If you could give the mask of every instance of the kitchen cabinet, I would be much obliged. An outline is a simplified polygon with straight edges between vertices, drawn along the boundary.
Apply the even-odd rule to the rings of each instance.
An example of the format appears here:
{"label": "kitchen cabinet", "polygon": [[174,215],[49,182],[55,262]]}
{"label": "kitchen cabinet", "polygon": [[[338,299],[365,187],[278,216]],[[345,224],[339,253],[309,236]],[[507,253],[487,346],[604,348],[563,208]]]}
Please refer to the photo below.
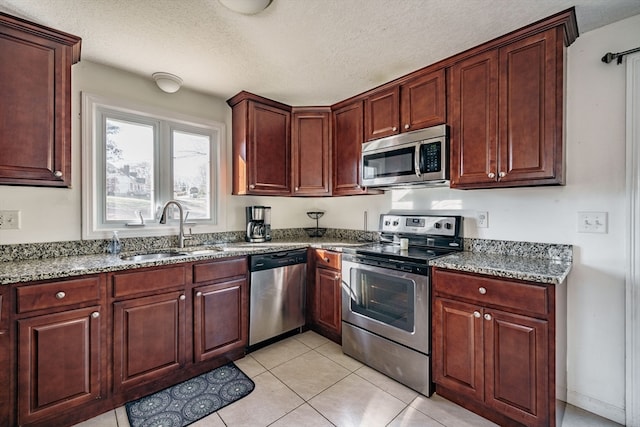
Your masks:
{"label": "kitchen cabinet", "polygon": [[365,125],[365,137],[367,141],[404,132],[416,130],[444,123],[446,119],[446,92],[445,68],[434,70],[423,70],[414,73],[391,86],[386,86],[371,93],[364,99]]}
{"label": "kitchen cabinet", "polygon": [[232,259],[199,263],[194,265],[194,283],[198,283],[193,289],[194,312],[193,321],[194,362],[199,362],[217,357],[232,350],[243,349],[247,344],[248,322],[247,304],[248,292],[247,273],[248,269],[246,257]]}
{"label": "kitchen cabinet", "polygon": [[[433,274],[434,312],[433,327],[433,349],[434,379],[437,393],[502,425],[554,426],[556,422],[556,352],[567,345],[560,343],[557,348],[555,334],[562,335],[564,322],[556,319],[556,308],[566,307],[566,296],[556,287],[449,271],[436,268]],[[565,366],[559,356],[558,367]]]}
{"label": "kitchen cabinet", "polygon": [[15,390],[12,384],[12,371],[13,365],[11,337],[9,333],[9,324],[10,296],[9,287],[5,286],[0,286],[0,384],[6,385],[0,388],[0,425],[11,425],[12,409],[14,407],[13,400],[15,397]]}
{"label": "kitchen cabinet", "polygon": [[113,313],[113,388],[115,393],[122,393],[133,387],[156,380],[180,370],[186,362],[186,309],[187,299],[185,293],[186,265],[177,265],[164,268],[153,267],[131,272],[116,273],[112,277]]}
{"label": "kitchen cabinet", "polygon": [[104,364],[106,341],[105,324],[107,316],[104,309],[102,293],[104,286],[104,276],[98,275],[75,279],[22,286],[16,288],[17,312],[17,395],[18,423],[22,425],[43,421],[70,411],[78,411],[106,396],[106,368]]}
{"label": "kitchen cabinet", "polygon": [[331,196],[331,128],[330,124],[331,112],[330,107],[321,107],[299,108],[293,107],[292,142],[293,196]]}
{"label": "kitchen cabinet", "polygon": [[75,36],[0,13],[0,92],[2,96],[0,103],[0,115],[2,122],[0,129],[0,150],[3,154],[0,158],[0,184],[60,187],[71,187],[71,66],[80,60],[81,39]]}
{"label": "kitchen cabinet", "polygon": [[312,277],[313,279],[310,295],[311,300],[308,305],[311,307],[311,328],[322,335],[338,343],[341,343],[341,254],[337,252],[321,249],[310,249],[311,255],[313,262],[315,273]]}
{"label": "kitchen cabinet", "polygon": [[248,93],[243,91],[227,101],[232,108],[233,194],[238,195],[268,195],[285,196],[291,194],[291,107],[277,102]]}
{"label": "kitchen cabinet", "polygon": [[363,101],[358,101],[337,107],[332,113],[333,127],[333,196],[366,194],[365,190],[361,185],[362,144],[364,140],[363,129]]}
{"label": "kitchen cabinet", "polygon": [[451,136],[451,187],[462,189],[564,184],[563,111],[564,82],[563,32],[561,27],[555,27],[463,59],[452,66],[449,91]]}

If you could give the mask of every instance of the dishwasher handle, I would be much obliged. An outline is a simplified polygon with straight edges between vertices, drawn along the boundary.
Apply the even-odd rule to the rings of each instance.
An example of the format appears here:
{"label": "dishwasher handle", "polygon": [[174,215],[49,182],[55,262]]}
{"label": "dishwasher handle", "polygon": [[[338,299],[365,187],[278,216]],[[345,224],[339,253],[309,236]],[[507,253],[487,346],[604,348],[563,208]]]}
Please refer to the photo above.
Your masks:
{"label": "dishwasher handle", "polygon": [[285,251],[280,252],[254,255],[250,257],[250,272],[258,271],[282,267],[298,264],[305,264],[307,261],[307,251],[305,249],[301,250]]}

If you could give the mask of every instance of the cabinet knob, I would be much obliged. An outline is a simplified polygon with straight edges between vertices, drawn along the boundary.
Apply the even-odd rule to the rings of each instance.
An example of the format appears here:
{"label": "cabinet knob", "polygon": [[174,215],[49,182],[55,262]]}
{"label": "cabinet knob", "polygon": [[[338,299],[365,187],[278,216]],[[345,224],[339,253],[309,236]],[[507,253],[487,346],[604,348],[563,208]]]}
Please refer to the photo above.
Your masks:
{"label": "cabinet knob", "polygon": [[295,191],[299,191],[299,187],[295,187]]}
{"label": "cabinet knob", "polygon": [[196,293],[196,297],[201,297],[203,295],[201,291],[199,291]]}
{"label": "cabinet knob", "polygon": [[323,262],[329,263],[330,261],[331,260],[327,257],[326,257],[322,259],[325,261]]}
{"label": "cabinet knob", "polygon": [[66,297],[66,293],[62,291],[55,293],[55,298],[60,300]]}
{"label": "cabinet knob", "polygon": [[91,313],[91,317],[95,319],[100,317],[100,313],[96,311],[96,312]]}
{"label": "cabinet knob", "polygon": [[487,292],[486,288],[482,287],[481,287],[478,289],[479,293],[483,295],[487,293]]}
{"label": "cabinet knob", "polygon": [[63,175],[62,171],[54,171],[53,175],[58,178],[62,177]]}
{"label": "cabinet knob", "polygon": [[495,174],[492,172],[488,174],[488,178],[492,179],[495,178]]}
{"label": "cabinet knob", "polygon": [[484,318],[485,320],[489,321],[493,318],[492,317],[491,315],[487,313],[488,314],[484,314]]}
{"label": "cabinet knob", "polygon": [[179,299],[180,301],[184,301],[186,298],[186,296],[184,295],[180,295]]}
{"label": "cabinet knob", "polygon": [[481,316],[480,312],[479,311],[475,311],[474,310],[473,315],[476,318],[480,318]]}
{"label": "cabinet knob", "polygon": [[337,273],[334,277],[335,280],[338,280],[340,277]]}
{"label": "cabinet knob", "polygon": [[500,173],[499,171],[499,176],[500,178],[504,178],[507,174],[506,172],[502,171]]}
{"label": "cabinet knob", "polygon": [[409,124],[405,124],[404,127],[404,129],[408,130],[409,128],[410,130],[410,125]]}
{"label": "cabinet knob", "polygon": [[355,188],[360,188],[360,186],[361,185],[357,184],[356,183]]}
{"label": "cabinet knob", "polygon": [[397,131],[397,127],[393,126],[395,127],[392,127],[392,131],[396,132]]}
{"label": "cabinet knob", "polygon": [[250,189],[254,189],[255,187],[255,185],[254,184],[250,184],[249,187]]}

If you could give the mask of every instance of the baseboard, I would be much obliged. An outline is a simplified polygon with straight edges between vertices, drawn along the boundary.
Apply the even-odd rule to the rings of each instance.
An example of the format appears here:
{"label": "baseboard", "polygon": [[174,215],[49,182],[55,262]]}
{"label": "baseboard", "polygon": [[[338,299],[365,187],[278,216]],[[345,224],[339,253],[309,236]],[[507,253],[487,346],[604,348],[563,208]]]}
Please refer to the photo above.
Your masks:
{"label": "baseboard", "polygon": [[623,425],[625,424],[625,409],[573,391],[567,391],[567,403],[575,406]]}

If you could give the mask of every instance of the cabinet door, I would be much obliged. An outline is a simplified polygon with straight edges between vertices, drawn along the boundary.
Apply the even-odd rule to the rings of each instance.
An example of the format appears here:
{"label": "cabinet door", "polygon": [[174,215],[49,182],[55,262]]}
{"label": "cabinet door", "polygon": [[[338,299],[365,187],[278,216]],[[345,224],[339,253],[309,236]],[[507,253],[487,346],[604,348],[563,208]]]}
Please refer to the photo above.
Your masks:
{"label": "cabinet door", "polygon": [[248,194],[279,195],[289,195],[291,191],[291,172],[290,165],[291,159],[290,146],[290,112],[270,106],[264,105],[254,101],[249,101],[248,122],[249,129],[247,147]]}
{"label": "cabinet door", "polygon": [[485,400],[487,405],[509,417],[529,426],[549,426],[549,384],[548,321],[498,311],[485,309],[483,322],[484,328],[486,371],[486,379]]}
{"label": "cabinet door", "polygon": [[482,309],[476,306],[442,298],[435,298],[434,304],[433,335],[433,350],[434,382],[446,387],[462,396],[482,401],[484,397],[484,362]]}
{"label": "cabinet door", "polygon": [[101,381],[103,377],[103,369],[101,365],[102,339],[100,334],[102,318],[99,305],[76,310],[24,319],[18,321],[18,416],[20,425],[30,423],[72,409],[101,397]]}
{"label": "cabinet door", "polygon": [[80,38],[17,20],[3,14],[0,18],[0,91],[2,98],[0,105],[0,115],[2,122],[0,129],[0,184],[69,187],[71,182],[71,65],[79,60]]}
{"label": "cabinet door", "polygon": [[155,296],[114,302],[113,329],[113,361],[114,391],[118,392],[125,388],[163,377],[165,374],[178,370],[185,362],[185,298],[182,292],[171,292]]}
{"label": "cabinet door", "polygon": [[501,48],[499,52],[499,82],[500,104],[499,146],[500,150],[498,175],[501,183],[510,184],[529,181],[550,184],[557,184],[563,182],[562,118],[562,74],[558,77],[557,72],[558,66],[562,67],[562,62],[558,63],[562,50],[557,48],[558,42],[556,29],[552,29]]}
{"label": "cabinet door", "polygon": [[333,112],[334,139],[333,142],[333,195],[337,196],[342,195],[365,194],[361,185],[361,161],[363,137],[363,103],[359,101],[339,109]]}
{"label": "cabinet door", "polygon": [[441,69],[436,71],[421,75],[407,82],[400,87],[401,108],[401,132],[407,132],[441,124],[446,122],[446,89],[445,70]]}
{"label": "cabinet door", "polygon": [[341,331],[341,276],[339,272],[322,268],[317,268],[314,294],[314,311],[315,322],[319,325],[329,329],[339,335]]}
{"label": "cabinet door", "polygon": [[470,188],[477,184],[495,184],[497,179],[498,135],[498,51],[492,50],[454,64],[451,69],[450,99],[451,107],[451,187]]}
{"label": "cabinet door", "polygon": [[200,286],[194,289],[194,360],[198,362],[212,358],[234,349],[244,347],[247,343],[248,318],[247,313],[247,282],[245,277],[238,279],[205,286]]}
{"label": "cabinet door", "polygon": [[293,184],[293,194],[297,196],[326,196],[331,195],[330,114],[329,109],[316,110],[294,111],[293,115],[292,154]]}
{"label": "cabinet door", "polygon": [[393,87],[378,91],[366,98],[364,102],[365,122],[365,137],[367,141],[399,133],[399,86]]}

